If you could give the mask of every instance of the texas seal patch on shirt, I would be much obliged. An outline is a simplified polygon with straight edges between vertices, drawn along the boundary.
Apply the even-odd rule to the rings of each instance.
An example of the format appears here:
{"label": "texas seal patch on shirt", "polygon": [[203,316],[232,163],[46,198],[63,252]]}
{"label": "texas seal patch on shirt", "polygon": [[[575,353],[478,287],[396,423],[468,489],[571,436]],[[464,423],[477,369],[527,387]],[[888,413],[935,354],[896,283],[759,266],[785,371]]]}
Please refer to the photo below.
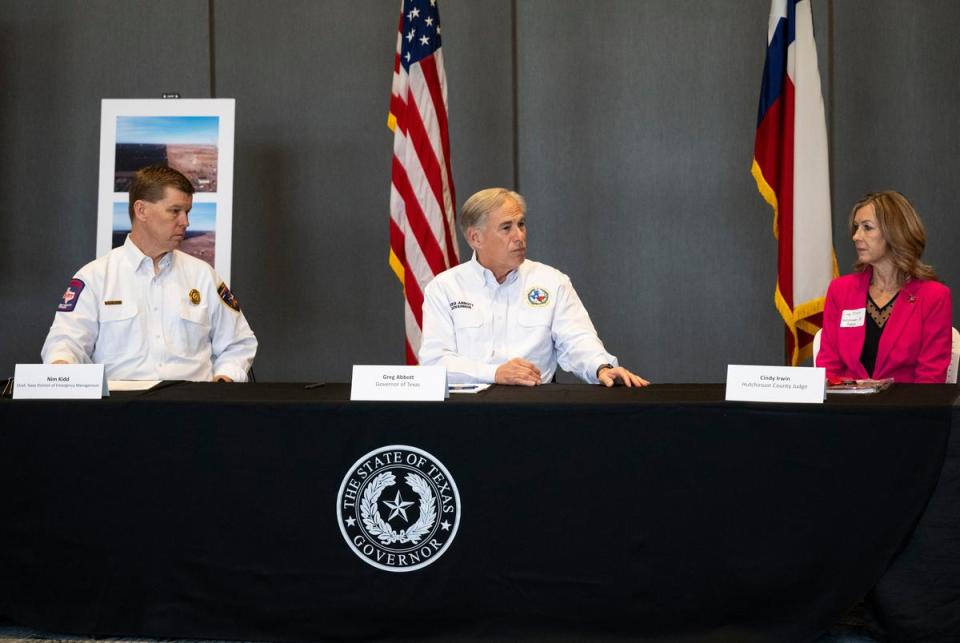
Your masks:
{"label": "texas seal patch on shirt", "polygon": [[527,293],[527,299],[529,304],[535,306],[541,306],[546,304],[549,300],[549,293],[544,288],[538,287],[534,287]]}
{"label": "texas seal patch on shirt", "polygon": [[75,308],[80,294],[85,287],[85,283],[77,278],[73,278],[70,282],[57,308],[57,312],[72,312]]}
{"label": "texas seal patch on shirt", "polygon": [[226,285],[222,281],[218,287],[217,292],[223,302],[235,311],[240,312],[240,306],[238,300]]}

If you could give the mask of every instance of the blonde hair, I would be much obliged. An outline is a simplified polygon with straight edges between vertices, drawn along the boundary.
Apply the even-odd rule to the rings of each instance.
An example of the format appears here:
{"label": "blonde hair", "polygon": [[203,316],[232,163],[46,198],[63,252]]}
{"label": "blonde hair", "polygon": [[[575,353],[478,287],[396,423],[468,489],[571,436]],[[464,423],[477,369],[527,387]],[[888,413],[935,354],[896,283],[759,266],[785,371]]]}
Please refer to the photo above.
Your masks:
{"label": "blonde hair", "polygon": [[[849,228],[851,236],[855,233],[856,226],[854,220],[857,211],[866,206],[873,204],[879,229],[888,246],[892,261],[902,282],[908,278],[938,280],[935,270],[929,265],[920,261],[926,244],[926,233],[920,217],[910,202],[899,192],[890,190],[866,194],[852,208],[849,219]],[[858,260],[854,267],[857,272],[862,272],[868,266]]]}

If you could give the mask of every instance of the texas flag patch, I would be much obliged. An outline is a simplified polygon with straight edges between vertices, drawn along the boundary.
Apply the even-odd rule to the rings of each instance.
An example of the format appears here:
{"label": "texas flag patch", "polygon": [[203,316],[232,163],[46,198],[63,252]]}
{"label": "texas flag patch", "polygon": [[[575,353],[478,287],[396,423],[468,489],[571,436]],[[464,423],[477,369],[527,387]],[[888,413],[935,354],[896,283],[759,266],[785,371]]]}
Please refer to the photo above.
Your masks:
{"label": "texas flag patch", "polygon": [[80,295],[85,286],[84,282],[79,279],[75,278],[70,281],[57,308],[58,312],[71,312],[74,310]]}

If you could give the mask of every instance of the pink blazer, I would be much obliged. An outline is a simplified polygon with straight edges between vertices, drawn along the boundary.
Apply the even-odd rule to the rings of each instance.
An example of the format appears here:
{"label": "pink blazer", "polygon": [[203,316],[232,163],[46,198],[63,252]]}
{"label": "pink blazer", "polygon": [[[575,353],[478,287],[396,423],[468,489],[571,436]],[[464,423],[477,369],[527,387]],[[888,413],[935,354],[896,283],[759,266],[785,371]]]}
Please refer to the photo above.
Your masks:
{"label": "pink blazer", "polygon": [[[902,288],[881,335],[873,377],[877,379],[893,377],[896,382],[911,383],[944,383],[951,356],[952,330],[952,302],[949,288],[939,282],[924,280],[910,280]],[[870,377],[860,361],[865,335],[865,322],[857,325],[850,319],[842,326],[843,312],[865,309],[872,267],[863,272],[842,276],[832,281],[826,295],[820,350],[815,365],[825,368],[827,377],[834,378],[862,379]],[[859,313],[848,312],[848,318],[859,318]]]}

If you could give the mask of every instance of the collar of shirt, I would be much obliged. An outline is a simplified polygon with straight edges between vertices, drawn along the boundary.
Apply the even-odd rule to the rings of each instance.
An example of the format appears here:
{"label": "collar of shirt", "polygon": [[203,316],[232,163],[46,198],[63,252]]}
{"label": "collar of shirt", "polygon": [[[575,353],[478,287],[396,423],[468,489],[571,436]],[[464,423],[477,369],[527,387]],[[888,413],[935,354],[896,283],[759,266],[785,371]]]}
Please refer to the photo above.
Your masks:
{"label": "collar of shirt", "polygon": [[[153,260],[142,252],[131,239],[128,234],[124,244],[124,251],[126,258],[135,273],[144,269],[144,262],[146,262],[146,270],[150,275],[154,275]],[[160,258],[158,275],[162,274],[171,267],[173,252],[171,251],[166,253]]]}
{"label": "collar of shirt", "polygon": [[478,262],[475,251],[468,264],[472,273],[477,279],[478,283],[486,287],[496,288],[502,286],[507,286],[513,284],[519,277],[520,272],[527,263],[526,259],[516,270],[510,272],[502,284],[498,282],[493,272]]}

